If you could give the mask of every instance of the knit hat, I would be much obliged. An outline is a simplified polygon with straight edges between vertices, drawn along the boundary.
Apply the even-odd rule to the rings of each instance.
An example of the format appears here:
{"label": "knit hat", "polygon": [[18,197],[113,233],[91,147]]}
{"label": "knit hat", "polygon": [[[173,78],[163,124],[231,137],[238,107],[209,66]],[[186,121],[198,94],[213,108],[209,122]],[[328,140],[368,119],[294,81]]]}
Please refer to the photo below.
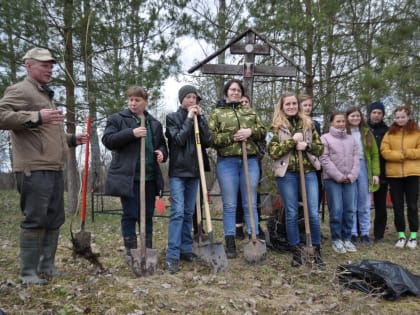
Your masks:
{"label": "knit hat", "polygon": [[385,115],[385,109],[384,104],[380,101],[375,101],[377,102],[373,102],[370,106],[369,110],[369,114],[374,110],[376,109],[381,110]]}
{"label": "knit hat", "polygon": [[49,50],[41,48],[36,47],[28,51],[23,58],[23,62],[24,61],[27,59],[33,59],[39,61],[50,61],[55,63],[56,61],[52,56]]}
{"label": "knit hat", "polygon": [[189,94],[192,93],[196,94],[198,103],[201,99],[201,97],[199,96],[197,91],[196,88],[190,85],[186,85],[182,87],[181,87],[178,93],[179,98],[179,102],[182,103],[183,99]]}

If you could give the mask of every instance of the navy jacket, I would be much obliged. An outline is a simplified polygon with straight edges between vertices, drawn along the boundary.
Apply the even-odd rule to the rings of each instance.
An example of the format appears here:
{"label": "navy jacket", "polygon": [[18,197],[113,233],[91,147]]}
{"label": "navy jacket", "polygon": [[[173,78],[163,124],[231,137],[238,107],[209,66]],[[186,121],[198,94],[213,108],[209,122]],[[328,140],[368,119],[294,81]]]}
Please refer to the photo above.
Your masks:
{"label": "navy jacket", "polygon": [[[139,126],[128,108],[118,113],[113,114],[108,118],[102,141],[106,148],[113,151],[113,155],[106,182],[105,189],[105,194],[110,195],[128,197],[133,197],[132,193],[136,168],[136,164],[139,158],[140,150],[140,140],[133,135],[133,130]],[[168,156],[166,141],[163,135],[163,131],[161,123],[152,116],[145,110],[145,116],[151,126],[152,134],[153,150],[159,150],[163,153],[165,162]],[[158,163],[155,159],[155,181],[157,194],[162,196],[164,186],[163,177]]]}

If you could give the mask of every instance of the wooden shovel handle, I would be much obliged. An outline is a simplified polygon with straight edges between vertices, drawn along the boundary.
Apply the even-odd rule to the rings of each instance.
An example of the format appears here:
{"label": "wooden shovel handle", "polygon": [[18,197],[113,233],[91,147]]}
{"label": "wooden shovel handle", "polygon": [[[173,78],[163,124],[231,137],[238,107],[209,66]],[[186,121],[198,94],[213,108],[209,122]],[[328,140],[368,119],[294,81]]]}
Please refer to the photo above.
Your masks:
{"label": "wooden shovel handle", "polygon": [[250,217],[251,231],[251,236],[252,240],[254,243],[257,241],[255,224],[253,212],[252,199],[251,187],[249,173],[248,162],[246,146],[246,142],[242,140],[241,144],[242,150],[242,155],[244,171],[245,176],[246,190],[247,199],[249,216]]}
{"label": "wooden shovel handle", "polygon": [[202,188],[203,201],[205,212],[207,231],[209,239],[212,243],[213,239],[211,216],[207,197],[208,193],[207,188],[205,175],[203,159],[202,150],[199,131],[198,120],[196,115],[194,115],[194,127],[196,147],[198,161],[199,165],[200,176],[201,190]]}
{"label": "wooden shovel handle", "polygon": [[312,244],[310,232],[310,227],[308,213],[307,200],[307,196],[305,179],[303,161],[303,157],[302,152],[301,150],[297,150],[298,154],[299,170],[301,189],[302,200],[304,212],[304,220],[305,228],[306,240],[307,246],[312,246]]}
{"label": "wooden shovel handle", "polygon": [[202,241],[202,225],[201,206],[201,201],[200,192],[201,191],[197,190],[196,199],[196,214],[197,228],[197,232],[199,243],[203,242]]}
{"label": "wooden shovel handle", "polygon": [[[145,264],[146,258],[146,235],[145,231],[146,225],[145,221],[146,219],[145,186],[145,173],[146,169],[145,166],[146,162],[145,151],[145,138],[141,136],[140,141],[140,176],[139,207],[140,217],[139,215],[140,227],[140,234],[139,232],[140,238],[141,248],[140,250],[142,262]],[[141,117],[141,127],[145,127],[145,117]]]}

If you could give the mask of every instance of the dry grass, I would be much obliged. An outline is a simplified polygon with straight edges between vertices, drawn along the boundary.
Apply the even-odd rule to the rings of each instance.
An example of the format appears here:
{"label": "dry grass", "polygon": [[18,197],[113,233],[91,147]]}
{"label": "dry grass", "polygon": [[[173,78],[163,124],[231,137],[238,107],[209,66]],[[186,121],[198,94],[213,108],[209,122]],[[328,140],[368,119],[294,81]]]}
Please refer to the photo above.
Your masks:
{"label": "dry grass", "polygon": [[[420,274],[420,251],[396,250],[393,246],[395,234],[390,221],[385,243],[368,248],[362,248],[355,254],[337,255],[332,250],[330,240],[323,240],[323,255],[328,267],[325,271],[311,270],[305,267],[297,268],[290,267],[291,254],[269,251],[267,259],[262,264],[251,266],[245,263],[241,253],[237,259],[229,260],[229,272],[213,275],[207,267],[199,264],[183,263],[181,272],[171,276],[163,271],[168,218],[155,218],[154,244],[159,250],[159,263],[157,273],[151,277],[135,278],[124,262],[122,240],[120,236],[119,216],[97,215],[94,224],[88,219],[86,229],[93,234],[93,251],[101,254],[100,259],[107,271],[102,274],[86,260],[72,257],[72,245],[70,240],[69,217],[62,229],[56,264],[61,270],[69,272],[69,276],[53,279],[47,286],[26,286],[18,283],[18,241],[20,213],[17,193],[9,191],[0,191],[1,230],[0,287],[0,307],[7,314],[175,314],[384,314],[419,314],[420,298],[404,297],[392,303],[357,291],[345,289],[336,283],[335,274],[337,265],[360,261],[366,258],[388,260],[401,265],[416,274]],[[217,240],[222,241],[221,222],[214,223]],[[327,223],[323,223],[323,235],[329,236]],[[78,230],[78,218],[73,229]]]}

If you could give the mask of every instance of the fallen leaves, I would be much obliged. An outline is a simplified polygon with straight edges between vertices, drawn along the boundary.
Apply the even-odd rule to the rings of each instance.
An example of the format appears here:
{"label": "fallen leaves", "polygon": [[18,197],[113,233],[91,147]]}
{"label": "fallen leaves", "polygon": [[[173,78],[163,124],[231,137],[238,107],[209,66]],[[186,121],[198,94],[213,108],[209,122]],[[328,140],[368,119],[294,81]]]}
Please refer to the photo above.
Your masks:
{"label": "fallen leaves", "polygon": [[[0,248],[2,252],[0,260],[1,275],[0,286],[0,305],[6,314],[37,314],[41,315],[94,314],[114,315],[127,314],[137,315],[146,314],[239,314],[243,315],[264,314],[331,314],[351,312],[362,314],[381,313],[393,306],[393,313],[414,313],[418,308],[418,301],[414,299],[405,299],[392,306],[353,291],[343,289],[333,281],[336,262],[349,261],[349,257],[335,255],[329,247],[324,257],[328,264],[325,272],[290,267],[290,253],[268,252],[267,261],[257,266],[249,266],[241,257],[242,242],[237,242],[239,258],[229,260],[229,272],[213,274],[206,268],[197,263],[181,263],[181,271],[175,275],[166,274],[163,268],[167,238],[166,229],[167,220],[162,218],[155,219],[154,245],[159,249],[158,268],[154,276],[135,278],[124,259],[124,249],[120,235],[120,216],[97,216],[94,224],[89,226],[93,236],[91,249],[101,253],[101,261],[107,270],[102,274],[85,259],[73,258],[71,254],[71,244],[65,232],[68,226],[64,225],[57,254],[57,263],[60,270],[71,272],[70,276],[54,279],[46,286],[23,286],[18,281],[18,224],[5,226],[0,229]],[[377,258],[386,258],[386,253],[394,250],[391,244],[388,249],[384,244],[383,251],[373,250]],[[400,252],[391,256],[408,262],[413,252]],[[221,227],[215,224],[215,235],[221,235]],[[0,209],[9,216],[17,215],[7,209]],[[420,266],[416,263],[412,269],[420,273]],[[353,255],[351,261],[357,260],[359,256]],[[366,249],[364,255],[369,254]]]}

